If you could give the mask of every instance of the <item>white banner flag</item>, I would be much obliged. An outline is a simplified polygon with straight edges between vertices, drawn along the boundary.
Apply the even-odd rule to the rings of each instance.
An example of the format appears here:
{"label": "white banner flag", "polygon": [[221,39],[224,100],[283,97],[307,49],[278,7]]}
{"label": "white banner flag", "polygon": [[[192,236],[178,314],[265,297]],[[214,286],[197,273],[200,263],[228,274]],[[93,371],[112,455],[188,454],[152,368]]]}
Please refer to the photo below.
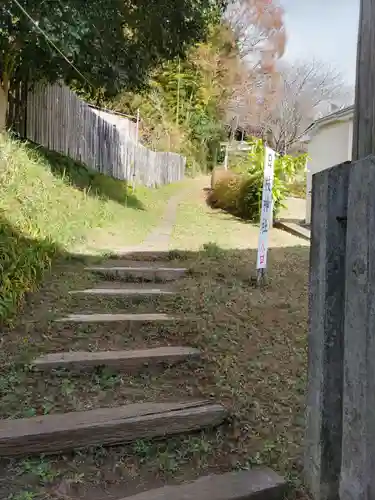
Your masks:
{"label": "white banner flag", "polygon": [[273,208],[272,193],[274,173],[275,152],[271,148],[265,147],[264,172],[261,213],[260,222],[260,228],[257,259],[257,269],[265,269],[267,264],[268,241],[269,231],[271,228],[273,221]]}

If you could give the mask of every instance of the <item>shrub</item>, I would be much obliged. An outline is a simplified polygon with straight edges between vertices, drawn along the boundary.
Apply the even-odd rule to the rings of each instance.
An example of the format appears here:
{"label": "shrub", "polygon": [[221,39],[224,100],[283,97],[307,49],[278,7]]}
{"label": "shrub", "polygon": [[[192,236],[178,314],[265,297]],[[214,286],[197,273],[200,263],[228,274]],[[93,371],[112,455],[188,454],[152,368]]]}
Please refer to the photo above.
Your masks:
{"label": "shrub", "polygon": [[242,178],[242,177],[233,173],[232,171],[228,170],[223,172],[219,179],[214,183],[211,192],[208,197],[208,203],[214,208],[219,208],[232,213],[237,213],[237,205]]}
{"label": "shrub", "polygon": [[211,174],[211,189],[213,189],[216,183],[221,180],[226,178],[227,177],[231,177],[232,173],[228,170],[223,167],[217,167],[215,168],[214,168]]}
{"label": "shrub", "polygon": [[[255,139],[249,142],[251,149],[244,159],[237,163],[233,170],[229,170],[225,176],[223,175],[217,180],[208,199],[211,206],[225,210],[245,219],[253,221],[258,221],[260,216],[264,169],[264,146],[261,140]],[[288,195],[290,183],[297,173],[303,169],[306,161],[306,155],[301,155],[297,157],[287,155],[277,157],[275,161],[274,171],[273,192],[273,205],[274,217],[276,217],[278,212],[283,205],[283,202]]]}

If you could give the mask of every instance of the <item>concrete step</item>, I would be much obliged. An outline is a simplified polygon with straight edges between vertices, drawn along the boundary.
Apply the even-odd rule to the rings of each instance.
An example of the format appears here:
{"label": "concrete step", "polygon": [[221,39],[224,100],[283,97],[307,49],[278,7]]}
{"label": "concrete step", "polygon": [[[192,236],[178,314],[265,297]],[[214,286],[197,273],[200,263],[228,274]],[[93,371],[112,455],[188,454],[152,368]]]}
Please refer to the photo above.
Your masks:
{"label": "concrete step", "polygon": [[176,280],[184,275],[188,269],[184,268],[176,268],[164,266],[158,263],[146,262],[132,262],[117,260],[119,261],[114,260],[108,261],[99,266],[95,266],[87,267],[86,270],[99,274],[108,278],[115,279],[138,280],[143,281],[159,281],[163,282]]}
{"label": "concrete step", "polygon": [[62,318],[55,319],[56,322],[79,323],[95,323],[118,322],[155,322],[166,321],[166,322],[178,320],[183,318],[175,317],[167,314],[159,313],[131,314],[133,313],[89,313],[87,314],[84,313],[80,314],[70,314]]}
{"label": "concrete step", "polygon": [[167,486],[160,488],[143,492],[123,499],[121,500],[282,500],[285,494],[287,485],[286,481],[276,473],[270,469],[266,468],[259,468],[243,471],[225,473],[221,475],[212,475],[202,477],[194,481],[174,486]]}
{"label": "concrete step", "polygon": [[128,371],[136,371],[143,368],[146,365],[157,365],[162,363],[173,364],[191,359],[199,359],[200,355],[200,351],[191,347],[175,346],[167,346],[148,349],[116,351],[107,351],[91,352],[83,351],[52,353],[41,356],[34,360],[32,364],[37,370],[48,371],[58,368],[64,368],[75,371],[89,370],[99,366]]}
{"label": "concrete step", "polygon": [[173,295],[175,292],[168,287],[162,284],[158,286],[143,283],[139,284],[130,284],[111,282],[101,282],[99,287],[70,291],[70,294],[90,295],[99,296],[112,296],[119,297],[123,296],[128,297],[160,296],[165,295]]}
{"label": "concrete step", "polygon": [[297,223],[280,220],[276,221],[275,220],[274,227],[283,230],[291,234],[307,241],[310,241],[311,237],[311,230],[307,227]]}
{"label": "concrete step", "polygon": [[100,446],[120,444],[137,440],[168,436],[197,430],[218,425],[227,417],[227,411],[223,406],[205,401],[186,401],[179,402],[141,403],[125,405],[120,407],[104,408],[87,411],[56,414],[18,419],[6,419],[0,420],[0,457],[6,457],[37,454],[55,454],[91,446]]}

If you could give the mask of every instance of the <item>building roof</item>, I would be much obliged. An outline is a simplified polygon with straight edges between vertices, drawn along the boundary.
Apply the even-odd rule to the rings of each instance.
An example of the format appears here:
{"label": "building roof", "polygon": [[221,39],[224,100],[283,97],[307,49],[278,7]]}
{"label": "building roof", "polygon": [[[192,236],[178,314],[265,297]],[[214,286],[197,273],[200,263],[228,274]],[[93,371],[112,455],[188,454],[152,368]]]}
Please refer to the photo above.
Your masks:
{"label": "building roof", "polygon": [[309,142],[312,136],[322,127],[335,122],[346,121],[352,119],[354,114],[354,105],[353,105],[335,111],[313,122],[305,131],[301,138],[301,142]]}

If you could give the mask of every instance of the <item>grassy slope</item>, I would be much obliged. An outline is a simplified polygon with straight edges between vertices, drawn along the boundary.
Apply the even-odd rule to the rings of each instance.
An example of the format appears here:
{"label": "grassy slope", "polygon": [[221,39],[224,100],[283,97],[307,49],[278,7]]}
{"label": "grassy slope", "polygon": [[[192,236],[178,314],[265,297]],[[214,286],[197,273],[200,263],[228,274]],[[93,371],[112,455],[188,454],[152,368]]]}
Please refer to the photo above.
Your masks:
{"label": "grassy slope", "polygon": [[92,253],[124,247],[141,242],[151,228],[158,222],[168,198],[181,187],[177,184],[153,190],[138,187],[134,194],[123,182],[89,171],[84,167],[61,155],[49,152],[31,145],[22,144],[5,136],[0,136],[0,260],[1,264],[0,321],[9,316],[23,297],[24,293],[34,288],[41,278],[44,270],[49,266],[52,258],[71,252]]}

